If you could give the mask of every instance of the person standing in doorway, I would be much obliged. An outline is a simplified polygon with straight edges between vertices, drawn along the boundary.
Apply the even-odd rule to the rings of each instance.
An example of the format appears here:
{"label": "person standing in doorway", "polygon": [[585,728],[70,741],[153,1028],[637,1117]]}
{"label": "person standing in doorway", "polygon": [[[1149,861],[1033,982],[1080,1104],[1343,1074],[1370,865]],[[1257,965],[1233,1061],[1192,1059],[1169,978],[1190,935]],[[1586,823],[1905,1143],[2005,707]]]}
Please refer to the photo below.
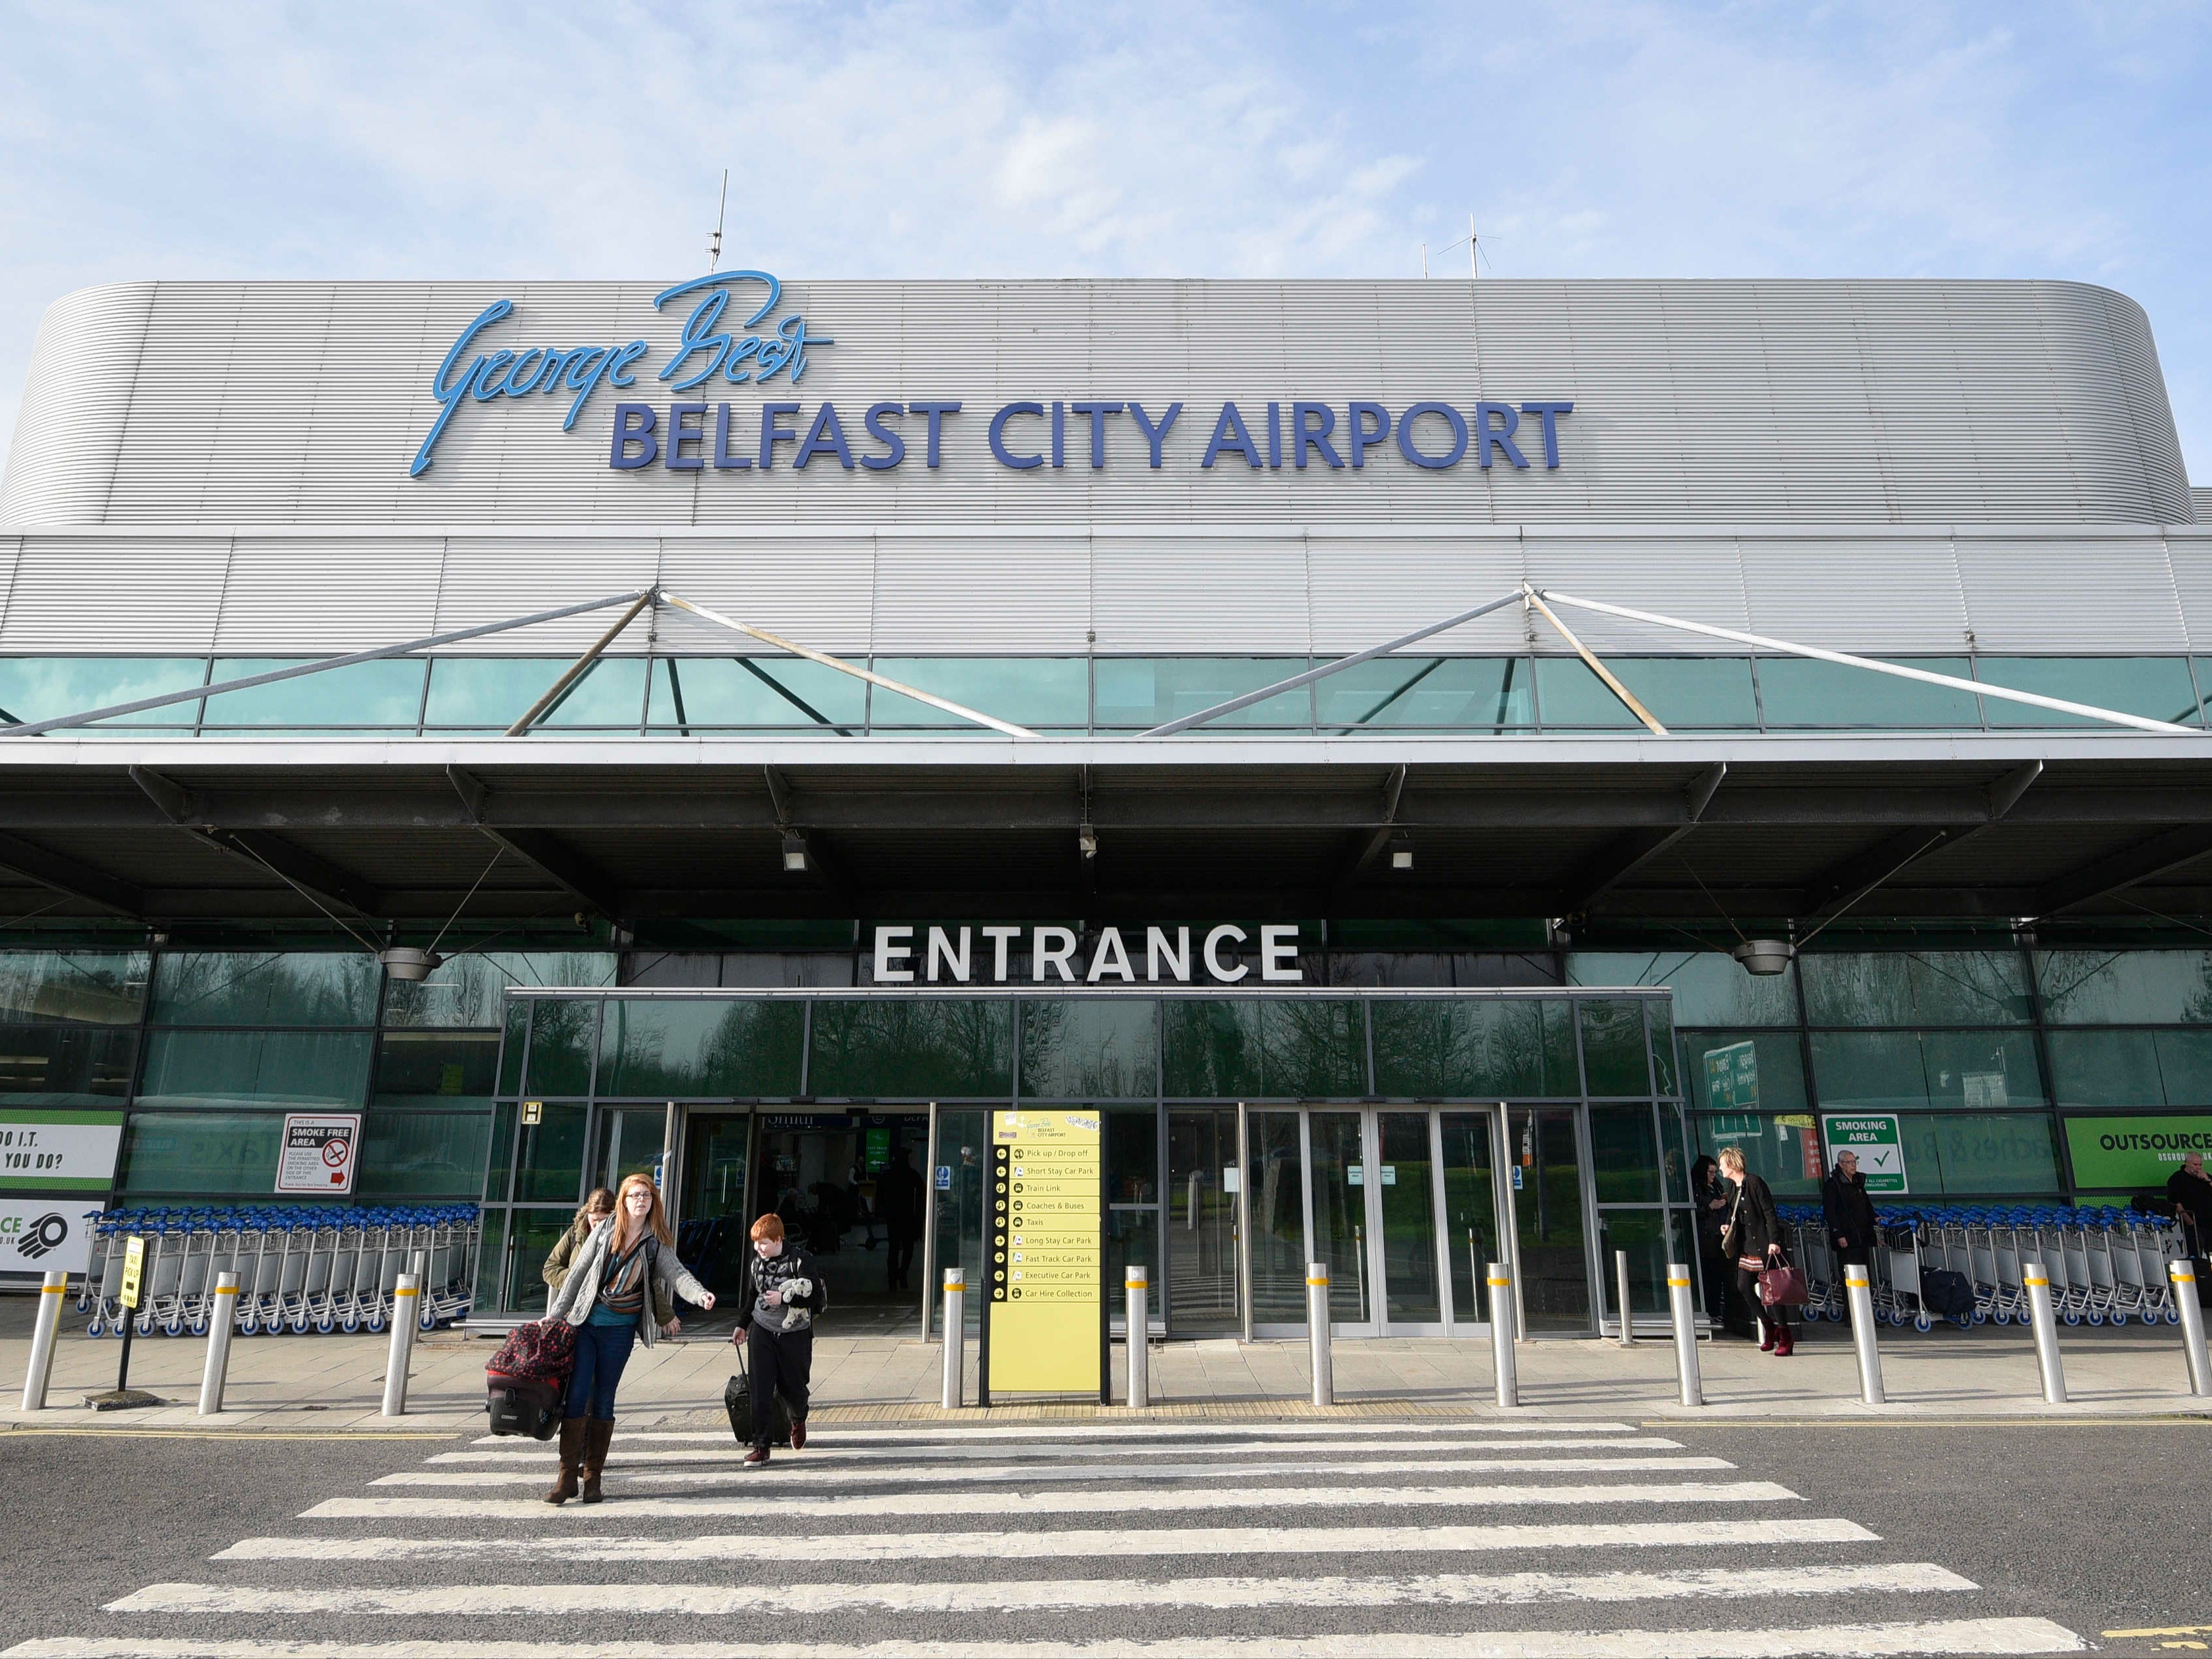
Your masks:
{"label": "person standing in doorway", "polygon": [[1783,1226],[1770,1188],[1762,1178],[1747,1171],[1741,1149],[1731,1146],[1719,1152],[1720,1170],[1737,1188],[1723,1244],[1736,1268],[1736,1293],[1742,1302],[1758,1314],[1762,1333],[1761,1349],[1787,1358],[1795,1351],[1786,1305],[1765,1306],[1759,1297],[1759,1274],[1766,1268],[1784,1265]]}
{"label": "person standing in doorway", "polygon": [[744,1333],[750,1374],[754,1445],[743,1461],[746,1466],[763,1467],[770,1461],[774,1398],[781,1394],[790,1414],[793,1449],[805,1446],[813,1317],[828,1305],[826,1293],[812,1257],[787,1237],[781,1218],[771,1212],[758,1218],[750,1229],[756,1257],[748,1266],[752,1308]]}
{"label": "person standing in doorway", "polygon": [[1832,1173],[1822,1183],[1822,1200],[1825,1222],[1839,1271],[1844,1265],[1869,1266],[1876,1225],[1875,1212],[1855,1153],[1845,1150],[1837,1155]]}
{"label": "person standing in doorway", "polygon": [[1705,1290],[1705,1304],[1711,1319],[1728,1328],[1734,1316],[1741,1325],[1745,1310],[1730,1307],[1734,1269],[1724,1255],[1722,1239],[1735,1194],[1733,1187],[1721,1176],[1717,1161],[1711,1156],[1700,1156],[1692,1165],[1691,1184],[1695,1212],[1700,1271]]}
{"label": "person standing in doorway", "polygon": [[2193,1150],[2185,1156],[2180,1168],[2167,1180],[2166,1196],[2173,1202],[2189,1254],[2197,1266],[2201,1293],[2204,1286],[2203,1274],[2207,1255],[2212,1254],[2212,1180],[2205,1176],[2203,1153]]}
{"label": "person standing in doorway", "polygon": [[617,1389],[636,1340],[653,1346],[653,1293],[678,1296],[711,1311],[716,1297],[679,1262],[657,1186],[646,1174],[631,1174],[621,1184],[613,1215],[593,1228],[552,1298],[547,1318],[562,1318],[576,1329],[575,1359],[560,1438],[560,1475],[544,1501],[558,1505],[574,1496],[591,1504],[602,1501],[601,1479],[611,1441]]}
{"label": "person standing in doorway", "polygon": [[878,1174],[876,1191],[876,1211],[885,1229],[888,1243],[888,1288],[894,1291],[907,1291],[914,1250],[921,1233],[926,1188],[920,1175],[912,1166],[910,1148],[902,1147],[892,1163]]}

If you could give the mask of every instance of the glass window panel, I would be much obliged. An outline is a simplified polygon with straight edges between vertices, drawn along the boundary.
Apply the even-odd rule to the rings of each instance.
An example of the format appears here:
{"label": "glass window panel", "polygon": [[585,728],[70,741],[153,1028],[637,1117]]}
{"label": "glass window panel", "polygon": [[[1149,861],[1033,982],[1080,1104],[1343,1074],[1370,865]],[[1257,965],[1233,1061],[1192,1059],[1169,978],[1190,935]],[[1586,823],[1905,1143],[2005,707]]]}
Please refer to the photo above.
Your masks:
{"label": "glass window panel", "polygon": [[155,1024],[184,1025],[346,1026],[374,1024],[380,971],[375,960],[364,953],[289,953],[166,951],[155,963],[151,1020]]}
{"label": "glass window panel", "polygon": [[1923,1109],[1933,1107],[2001,1107],[2044,1100],[2045,1095],[2032,1038],[2026,1034],[1991,1033],[1814,1033],[1811,1038],[1815,1076],[1823,1108]]}
{"label": "glass window panel", "polygon": [[[1976,729],[1981,725],[1975,694],[1897,678],[1870,670],[1794,657],[1771,656],[1759,659],[1757,672],[1765,724],[1767,728],[1865,729]],[[1965,658],[1895,658],[1898,664],[1965,679],[1972,678]]]}
{"label": "glass window panel", "polygon": [[1329,1280],[1328,1302],[1332,1323],[1364,1323],[1372,1318],[1374,1302],[1367,1277],[1365,1182],[1367,1178],[1360,1112],[1316,1111],[1308,1115],[1311,1176],[1313,1259],[1326,1263]]}
{"label": "glass window panel", "polygon": [[[1976,678],[1984,683],[2179,724],[2202,725],[2195,688],[2187,660],[2180,657],[1983,657],[1976,659]],[[1988,723],[1992,727],[2082,727],[2114,729],[2111,723],[1986,696],[1982,700]]]}
{"label": "glass window panel", "polygon": [[2149,1031],[2053,1031],[2047,1035],[2057,1098],[2063,1104],[2080,1106],[2142,1106],[2163,1103],[2165,1097],[2155,1034]]}
{"label": "glass window panel", "polygon": [[500,1037],[495,1032],[456,1033],[390,1032],[380,1039],[374,1099],[380,1104],[435,1101],[486,1100],[493,1094]]}
{"label": "glass window panel", "polygon": [[1261,1093],[1273,1097],[1320,1098],[1363,1097],[1369,1093],[1365,1027],[1359,1003],[1352,1000],[1300,999],[1263,1001],[1261,1006]]}
{"label": "glass window panel", "polygon": [[1567,957],[1567,981],[1571,985],[1599,988],[1670,987],[1674,993],[1675,1016],[1685,1026],[1795,1025],[1799,1018],[1793,965],[1783,975],[1751,975],[1729,955],[1721,952],[1672,951],[1655,952],[1573,952]]}
{"label": "glass window panel", "polygon": [[[329,726],[396,727],[412,732],[420,720],[426,661],[416,658],[392,658],[333,669],[209,698],[204,704],[204,724],[210,726],[310,728]],[[210,683],[219,683],[298,665],[312,659],[232,658],[216,659]]]}
{"label": "glass window panel", "polygon": [[2212,1032],[2185,1031],[2162,1031],[2154,1034],[2166,1103],[2174,1105],[2212,1105]]}
{"label": "glass window panel", "polygon": [[1582,1090],[1569,1002],[1565,1000],[1394,999],[1376,999],[1371,1006],[1376,1092],[1395,1098],[1578,1097]]}
{"label": "glass window panel", "polygon": [[1591,1096],[1649,1096],[1652,1091],[1641,1005],[1635,1002],[1587,1000],[1578,1002],[1588,1091]]}
{"label": "glass window panel", "polygon": [[1595,1187],[1598,1203],[1656,1203],[1662,1200],[1662,1181],[1651,1109],[1647,1103],[1631,1106],[1592,1106],[1589,1115]]}
{"label": "glass window panel", "polygon": [[[939,1262],[941,1267],[961,1266],[970,1285],[983,1283],[982,1229],[988,1139],[988,1114],[981,1111],[939,1110],[937,1121],[937,1142],[933,1159],[936,1167],[946,1172],[951,1184],[939,1188],[933,1176],[927,1183],[935,1206]],[[967,1297],[964,1327],[972,1333],[980,1328],[981,1297]],[[933,1296],[932,1328],[941,1333],[942,1300]]]}
{"label": "glass window panel", "polygon": [[1117,997],[1110,999],[1026,999],[1021,1005],[1020,1091],[1026,1098],[1134,1098],[1158,1093],[1158,1004],[1151,999]]}
{"label": "glass window panel", "polygon": [[2047,1019],[2056,1024],[2212,1024],[2212,951],[2178,950],[2114,951],[2096,950],[2045,951],[2038,954],[2038,975]]}
{"label": "glass window panel", "polygon": [[475,1308],[487,1312],[503,1304],[502,1273],[505,1263],[508,1211],[487,1209],[481,1214],[481,1230],[475,1285]]}
{"label": "glass window panel", "polygon": [[1187,1108],[1167,1114],[1167,1189],[1173,1210],[1167,1232],[1167,1264],[1174,1327],[1178,1334],[1224,1335],[1237,1333],[1241,1326],[1238,1249],[1236,1228],[1238,1203],[1233,1181],[1237,1162],[1237,1120],[1234,1109]]}
{"label": "glass window panel", "polygon": [[273,1190],[283,1134],[283,1114],[247,1112],[171,1114],[134,1112],[126,1123],[118,1182],[119,1194],[133,1199],[159,1194],[198,1196],[265,1196]]}
{"label": "glass window panel", "polygon": [[1149,1107],[1108,1109],[1102,1113],[1104,1173],[1109,1199],[1103,1276],[1108,1283],[1126,1282],[1126,1268],[1139,1264],[1147,1268],[1152,1285],[1163,1285],[1160,1245],[1159,1120],[1154,1109]]}
{"label": "glass window panel", "polygon": [[365,1198],[405,1196],[468,1198],[477,1194],[484,1178],[493,1121],[489,1109],[461,1111],[371,1110],[365,1115],[356,1193]]}
{"label": "glass window panel", "polygon": [[1446,1243],[1451,1268],[1454,1319],[1466,1323],[1486,1323],[1490,1320],[1486,1263],[1500,1259],[1501,1237],[1498,1230],[1492,1114],[1449,1111],[1439,1115],[1444,1158]]}
{"label": "glass window panel", "polygon": [[[1035,728],[1086,729],[1090,720],[1088,660],[1081,658],[942,658],[878,657],[871,664],[877,673],[1011,722]],[[870,713],[872,728],[913,726],[973,728],[973,722],[878,686],[872,688]]]}
{"label": "glass window panel", "polygon": [[503,1095],[513,1095],[519,1090],[522,1074],[528,1024],[532,1004],[518,1000],[507,1005],[501,1045],[498,1091]]}
{"label": "glass window panel", "polygon": [[1008,999],[877,999],[821,1001],[815,1004],[807,1087],[815,1096],[830,1098],[923,1098],[971,1097],[1008,1098],[1012,1090],[1013,1003]]}
{"label": "glass window panel", "polygon": [[516,1159],[515,1199],[521,1202],[559,1202],[573,1206],[580,1203],[587,1110],[582,1103],[543,1102],[540,1123],[520,1125]]}
{"label": "glass window panel", "polygon": [[[1757,730],[1758,714],[1749,659],[1737,658],[1602,656],[1601,661],[1662,724],[1671,728]],[[1545,656],[1535,659],[1540,718],[1546,729],[1641,727],[1641,721],[1580,658]]]}
{"label": "glass window panel", "polygon": [[573,1210],[566,1208],[516,1210],[510,1214],[507,1252],[506,1312],[541,1314],[550,1304],[550,1291],[543,1280],[542,1271],[546,1258],[573,1223]]}
{"label": "glass window panel", "polygon": [[1807,1109],[1807,1095],[1800,1042],[1796,1032],[1685,1030],[1680,1036],[1685,1095],[1693,1109],[1746,1114],[1762,1111],[1798,1113]]}
{"label": "glass window panel", "polygon": [[[432,662],[425,724],[433,727],[506,728],[527,711],[574,663],[574,657],[519,658],[440,658]],[[605,727],[636,729],[643,708],[646,660],[636,657],[602,657],[538,723],[548,727]]]}
{"label": "glass window panel", "polygon": [[599,1092],[602,1096],[687,1097],[788,1097],[799,1091],[805,1010],[799,1002],[762,1000],[658,1002],[616,998],[608,1001]]}
{"label": "glass window panel", "polygon": [[[0,658],[0,721],[15,724],[66,716],[205,684],[208,663],[202,658]],[[194,699],[102,722],[102,726],[190,726],[198,720],[199,700]]]}
{"label": "glass window panel", "polygon": [[545,999],[535,1000],[529,1032],[527,1066],[523,1086],[532,1097],[587,1094],[591,1085],[594,1033],[599,1018],[597,999]]}
{"label": "glass window panel", "polygon": [[2051,1196],[2059,1192],[2055,1124],[2046,1114],[1941,1114],[1913,1118],[1902,1126],[1907,1176],[1914,1198],[2002,1194],[2018,1196]]}
{"label": "glass window panel", "polygon": [[507,1101],[496,1105],[490,1134],[483,1194],[487,1202],[505,1202],[510,1196],[516,1148],[514,1137],[519,1114],[517,1103]]}
{"label": "glass window panel", "polygon": [[1175,1097],[1237,1098],[1263,1095],[1260,1000],[1254,999],[1176,999],[1162,1004],[1166,1094]]}
{"label": "glass window panel", "polygon": [[1383,1112],[1376,1115],[1381,1165],[1376,1176],[1382,1232],[1383,1312],[1388,1321],[1413,1324],[1437,1324],[1443,1317],[1437,1256],[1435,1185],[1428,1112]]}
{"label": "glass window panel", "polygon": [[1515,1108],[1508,1115],[1507,1146],[1520,1169],[1520,1185],[1512,1191],[1522,1279],[1521,1293],[1529,1333],[1539,1334],[1587,1331],[1590,1322],[1588,1252],[1583,1230],[1583,1185],[1573,1109],[1557,1108]]}
{"label": "glass window panel", "polygon": [[604,1109],[600,1112],[596,1152],[588,1169],[589,1185],[619,1190],[622,1182],[631,1174],[653,1175],[666,1147],[667,1120],[663,1107]]}
{"label": "glass window panel", "polygon": [[1811,1115],[1797,1114],[1719,1115],[1693,1114],[1691,1120],[1698,1154],[1717,1157],[1724,1148],[1735,1147],[1742,1152],[1747,1170],[1765,1179],[1778,1197],[1800,1198],[1818,1195],[1822,1172],[1818,1134]]}
{"label": "glass window panel", "polygon": [[143,951],[106,953],[64,951],[0,951],[0,1024],[20,1019],[105,1025],[135,1024],[140,1018],[151,958]]}
{"label": "glass window panel", "polygon": [[147,1105],[211,1106],[263,1102],[358,1108],[365,1097],[374,1036],[368,1033],[156,1031],[149,1036],[140,1101]]}
{"label": "glass window panel", "polygon": [[2028,1021],[2029,1002],[2023,962],[2017,951],[1811,952],[1799,958],[1810,1024],[1850,1027],[1925,1024],[2017,1024]]}
{"label": "glass window panel", "polygon": [[[1248,1144],[1251,1164],[1248,1212],[1250,1228],[1253,1316],[1255,1323],[1304,1326],[1306,1322],[1304,1170],[1297,1115],[1291,1112],[1253,1112],[1248,1119]],[[1185,1003],[1170,1008],[1209,1006]]]}
{"label": "glass window panel", "polygon": [[1688,1141],[1681,1106],[1662,1101],[1657,1104],[1662,1163],[1666,1180],[1668,1200],[1675,1203],[1689,1203],[1688,1160],[1685,1149]]}
{"label": "glass window panel", "polygon": [[1629,1301],[1632,1317],[1664,1316],[1668,1310],[1666,1280],[1670,1239],[1667,1212],[1662,1210],[1632,1210],[1600,1211],[1601,1258],[1605,1270],[1599,1275],[1604,1316],[1613,1321],[1620,1317],[1614,1260],[1615,1251],[1626,1253]]}
{"label": "glass window panel", "polygon": [[687,731],[696,726],[789,727],[842,726],[848,735],[859,732],[866,718],[867,683],[808,659],[783,657],[686,657],[654,659],[649,716],[652,726]]}
{"label": "glass window panel", "polygon": [[130,1092],[139,1035],[135,1029],[0,1024],[0,1094],[12,1104],[99,1104],[125,1097]]}
{"label": "glass window panel", "polygon": [[450,957],[422,981],[389,981],[386,986],[384,1018],[386,1026],[434,1028],[492,1028],[501,1024],[504,993],[508,987],[600,988],[615,985],[620,957],[615,952],[469,952]]}
{"label": "glass window panel", "polygon": [[[1095,660],[1096,724],[1102,728],[1147,728],[1177,719],[1304,672],[1311,665],[1307,658],[1101,658]],[[1310,688],[1300,688],[1208,722],[1208,726],[1306,728],[1311,724]]]}
{"label": "glass window panel", "polygon": [[1671,1004],[1666,1001],[1654,1001],[1644,1004],[1649,1027],[1648,1042],[1656,1092],[1662,1096],[1680,1096]]}
{"label": "glass window panel", "polygon": [[1315,684],[1321,726],[1341,730],[1420,727],[1494,732],[1527,729],[1534,725],[1531,669],[1526,658],[1390,657],[1357,665]]}

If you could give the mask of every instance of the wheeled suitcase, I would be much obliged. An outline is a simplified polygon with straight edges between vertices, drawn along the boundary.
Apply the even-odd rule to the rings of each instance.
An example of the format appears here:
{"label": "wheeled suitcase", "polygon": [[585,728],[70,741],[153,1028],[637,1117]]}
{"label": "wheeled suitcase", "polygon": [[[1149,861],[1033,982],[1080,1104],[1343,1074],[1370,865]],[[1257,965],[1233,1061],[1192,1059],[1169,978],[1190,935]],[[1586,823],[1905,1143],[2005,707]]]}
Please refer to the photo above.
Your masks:
{"label": "wheeled suitcase", "polygon": [[[749,1370],[742,1370],[729,1379],[726,1387],[724,1402],[734,1437],[741,1445],[753,1444],[753,1419]],[[791,1423],[787,1406],[780,1394],[772,1399],[770,1431],[772,1445],[787,1449],[791,1446]],[[738,1346],[741,1358],[744,1352],[741,1331]]]}
{"label": "wheeled suitcase", "polygon": [[566,1384],[526,1379],[492,1378],[488,1382],[489,1432],[498,1436],[527,1436],[541,1442],[555,1437],[564,1413]]}
{"label": "wheeled suitcase", "polygon": [[488,1405],[490,1432],[495,1435],[525,1435],[543,1441],[556,1434],[574,1364],[574,1331],[564,1320],[549,1320],[520,1326],[512,1332],[487,1365]]}

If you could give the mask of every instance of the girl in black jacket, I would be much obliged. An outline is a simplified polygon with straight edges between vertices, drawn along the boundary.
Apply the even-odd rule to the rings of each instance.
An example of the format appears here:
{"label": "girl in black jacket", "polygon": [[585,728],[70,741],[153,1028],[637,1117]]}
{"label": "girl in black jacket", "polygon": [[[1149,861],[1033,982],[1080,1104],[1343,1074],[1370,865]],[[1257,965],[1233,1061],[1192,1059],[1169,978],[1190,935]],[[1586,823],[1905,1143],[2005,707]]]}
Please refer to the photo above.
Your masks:
{"label": "girl in black jacket", "polygon": [[790,1413],[792,1445],[794,1451],[805,1446],[813,1316],[826,1308],[827,1295],[811,1256],[787,1239],[781,1217],[771,1212],[759,1218],[750,1230],[755,1253],[746,1276],[750,1306],[744,1332],[750,1373],[754,1444],[743,1463],[756,1468],[765,1466],[770,1458],[774,1396],[781,1393]]}
{"label": "girl in black jacket", "polygon": [[1758,1275],[1767,1267],[1782,1266],[1784,1259],[1782,1223],[1770,1188],[1762,1178],[1747,1171],[1741,1148],[1730,1146],[1718,1153],[1722,1173],[1736,1185],[1739,1195],[1732,1209],[1727,1246],[1736,1268],[1736,1290],[1744,1304],[1758,1313],[1762,1334],[1761,1349],[1784,1358],[1795,1351],[1786,1304],[1768,1309],[1758,1297]]}

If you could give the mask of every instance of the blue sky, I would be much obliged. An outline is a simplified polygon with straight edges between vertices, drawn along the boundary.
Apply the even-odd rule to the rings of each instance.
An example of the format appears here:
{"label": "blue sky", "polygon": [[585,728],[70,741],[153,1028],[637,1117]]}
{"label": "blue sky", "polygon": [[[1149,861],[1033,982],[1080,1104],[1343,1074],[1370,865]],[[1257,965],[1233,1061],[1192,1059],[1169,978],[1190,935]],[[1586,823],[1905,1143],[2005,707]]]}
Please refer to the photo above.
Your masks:
{"label": "blue sky", "polygon": [[[1419,242],[1438,249],[1464,234],[1471,209],[1498,276],[2046,276],[2089,280],[2119,289],[2148,309],[2193,479],[2212,484],[2212,4],[0,5],[0,432],[10,432],[40,313],[56,295],[91,283],[132,277],[621,276],[659,280],[702,267],[720,168],[732,168],[727,258],[799,278],[1070,276],[1414,276]],[[1431,254],[1438,274],[1465,270],[1465,252]]]}

